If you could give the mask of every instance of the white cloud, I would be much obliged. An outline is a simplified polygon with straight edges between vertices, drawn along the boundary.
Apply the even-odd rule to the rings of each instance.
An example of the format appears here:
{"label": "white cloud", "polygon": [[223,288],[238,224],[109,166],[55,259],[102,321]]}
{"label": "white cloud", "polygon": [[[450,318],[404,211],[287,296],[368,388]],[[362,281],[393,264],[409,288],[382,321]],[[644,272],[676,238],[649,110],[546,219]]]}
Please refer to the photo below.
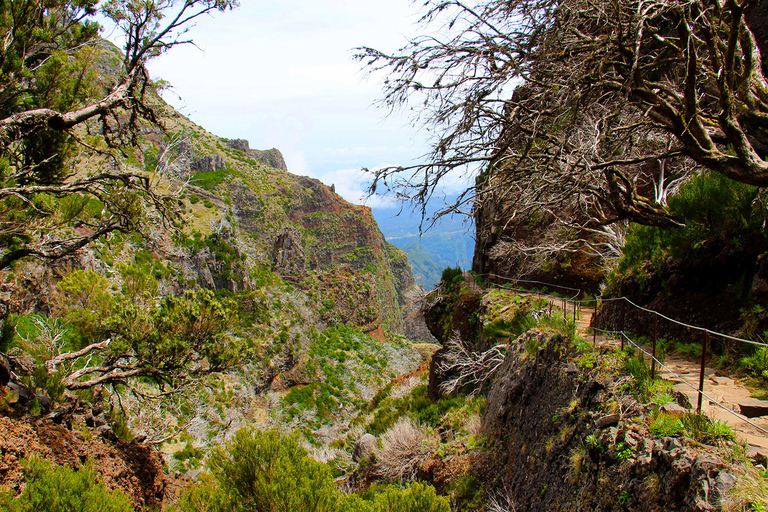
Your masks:
{"label": "white cloud", "polygon": [[360,156],[383,153],[397,153],[409,150],[405,145],[394,147],[385,146],[363,147],[353,147],[349,148],[345,147],[331,147],[323,148],[322,154],[334,157]]}
{"label": "white cloud", "polygon": [[368,46],[392,52],[404,44],[404,34],[414,35],[418,8],[409,0],[388,0],[385,5],[379,0],[331,0],[264,2],[243,0],[238,10],[202,18],[188,34],[199,48],[188,46],[175,48],[151,64],[152,75],[168,80],[175,89],[164,96],[173,106],[183,105],[193,121],[219,136],[248,139],[254,149],[278,148],[283,154],[291,173],[316,177],[328,184],[335,184],[337,192],[349,201],[376,206],[392,203],[389,199],[379,197],[365,198],[370,178],[359,171],[363,167],[374,168],[387,161],[397,165],[408,165],[427,152],[424,136],[413,129],[405,116],[398,113],[384,119],[385,113],[370,106],[383,94],[375,80],[363,81],[360,65],[351,59],[352,49],[359,46]]}

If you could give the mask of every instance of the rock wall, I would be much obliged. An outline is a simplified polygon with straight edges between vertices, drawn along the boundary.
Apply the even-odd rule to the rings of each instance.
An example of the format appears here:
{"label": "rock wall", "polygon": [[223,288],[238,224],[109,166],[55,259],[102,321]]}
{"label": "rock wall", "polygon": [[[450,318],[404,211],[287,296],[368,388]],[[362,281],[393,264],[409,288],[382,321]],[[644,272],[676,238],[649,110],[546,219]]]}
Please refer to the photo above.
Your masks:
{"label": "rock wall", "polygon": [[[591,294],[597,294],[605,273],[603,260],[578,247],[571,247],[566,250],[547,249],[523,250],[533,248],[560,247],[573,240],[591,240],[594,235],[565,227],[550,214],[536,211],[518,211],[515,199],[492,188],[488,190],[480,186],[475,204],[476,245],[473,261],[473,270],[480,275],[492,274],[513,279],[535,280],[582,290]],[[563,204],[558,214],[577,223],[582,215],[576,205]]]}
{"label": "rock wall", "polygon": [[[551,510],[654,511],[658,510],[703,511],[717,508],[723,495],[735,482],[733,471],[725,461],[730,451],[685,442],[677,438],[654,438],[641,420],[646,411],[640,406],[623,416],[608,414],[606,406],[615,399],[615,380],[611,377],[603,379],[597,371],[583,371],[572,360],[578,354],[571,343],[563,337],[530,331],[509,348],[505,360],[496,373],[488,396],[482,427],[492,446],[490,450],[477,464],[481,478],[488,479],[501,495],[520,510]],[[531,354],[531,346],[540,347]]]}
{"label": "rock wall", "polygon": [[274,148],[267,150],[251,150],[249,141],[244,139],[225,140],[226,146],[241,152],[247,156],[272,168],[287,172],[288,168],[286,163],[282,154],[278,149]]}
{"label": "rock wall", "polygon": [[7,488],[20,492],[24,480],[21,461],[26,458],[36,456],[56,464],[78,469],[88,460],[93,463],[108,489],[121,489],[126,493],[137,509],[154,509],[159,508],[170,489],[170,480],[164,473],[162,459],[155,448],[148,445],[132,442],[109,441],[95,434],[85,423],[86,418],[72,429],[73,415],[58,423],[48,419],[33,418],[28,416],[14,418],[0,415],[0,489]]}

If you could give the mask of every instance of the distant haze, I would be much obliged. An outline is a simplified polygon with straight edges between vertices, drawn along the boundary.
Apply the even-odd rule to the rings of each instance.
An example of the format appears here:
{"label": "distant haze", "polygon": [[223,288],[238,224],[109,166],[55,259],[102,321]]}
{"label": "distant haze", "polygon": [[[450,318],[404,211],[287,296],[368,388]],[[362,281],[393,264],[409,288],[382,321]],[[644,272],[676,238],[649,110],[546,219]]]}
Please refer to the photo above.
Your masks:
{"label": "distant haze", "polygon": [[[374,208],[373,213],[382,232],[389,241],[407,252],[417,282],[427,289],[432,289],[439,280],[443,269],[447,267],[461,267],[464,271],[471,268],[475,242],[474,241],[475,229],[471,218],[463,215],[443,216],[431,228],[427,229],[428,224],[424,224],[425,231],[420,236],[419,229],[421,215],[406,209],[400,215],[396,215],[398,211],[390,208]],[[444,203],[441,201],[432,205],[428,210],[428,216],[433,215],[435,210]],[[445,201],[455,200],[455,196],[448,196]]]}

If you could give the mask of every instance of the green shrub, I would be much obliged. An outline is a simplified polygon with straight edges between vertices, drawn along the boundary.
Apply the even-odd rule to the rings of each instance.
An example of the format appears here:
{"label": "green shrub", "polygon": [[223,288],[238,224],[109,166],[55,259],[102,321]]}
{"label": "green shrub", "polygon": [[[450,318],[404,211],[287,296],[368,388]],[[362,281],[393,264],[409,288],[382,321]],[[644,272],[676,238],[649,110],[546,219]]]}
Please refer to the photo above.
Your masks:
{"label": "green shrub", "polygon": [[219,449],[213,453],[210,463],[214,475],[233,510],[249,511],[254,510],[290,511],[297,510],[334,510],[339,499],[328,467],[308,457],[296,438],[284,436],[274,431],[265,433],[241,429],[226,446],[226,450]]}
{"label": "green shrub", "polygon": [[525,350],[528,355],[535,356],[540,348],[542,343],[538,337],[531,337],[525,340]]}
{"label": "green shrub", "polygon": [[431,486],[415,483],[403,489],[389,487],[381,490],[371,489],[363,495],[347,495],[340,492],[333,481],[330,468],[310,458],[294,436],[286,436],[273,431],[264,433],[245,429],[238,432],[225,448],[215,451],[210,461],[212,476],[202,476],[200,482],[187,488],[179,502],[180,509],[185,512],[245,512],[258,511],[281,512],[305,511],[324,512],[448,512],[450,508],[448,499],[439,497]]}
{"label": "green shrub", "polygon": [[347,508],[351,511],[366,510],[373,512],[448,512],[450,508],[448,498],[437,496],[435,489],[431,486],[414,482],[404,489],[389,487],[373,496],[372,506],[358,508]]}
{"label": "green shrub", "polygon": [[650,368],[647,363],[642,352],[638,352],[637,354],[631,353],[624,361],[624,370],[629,374],[634,377],[639,387],[647,387],[646,384],[650,377]]}
{"label": "green shrub", "polygon": [[457,277],[463,275],[463,270],[459,267],[447,267],[442,271],[441,280],[445,283],[449,284],[454,282]]}
{"label": "green shrub", "polygon": [[194,174],[191,178],[191,183],[206,190],[212,190],[228,178],[232,177],[239,176],[239,172],[232,168],[228,167],[225,169],[219,169],[214,171],[202,172]]}
{"label": "green shrub", "polygon": [[665,413],[659,413],[655,418],[651,420],[650,426],[650,430],[655,436],[662,437],[669,437],[679,435],[683,430],[683,424],[680,418],[676,415]]}
{"label": "green shrub", "polygon": [[416,422],[434,428],[438,427],[448,412],[462,408],[471,400],[465,396],[459,395],[455,396],[449,395],[444,395],[434,404],[427,396],[428,389],[426,385],[418,385],[408,395],[398,398],[386,398],[382,400],[380,406],[376,409],[373,420],[366,426],[366,431],[374,435],[381,435],[391,427],[400,417],[407,415]]}
{"label": "green shrub", "polygon": [[721,441],[729,441],[734,439],[734,433],[727,424],[721,421],[713,419],[704,414],[700,413],[691,412],[683,415],[681,419],[684,428],[687,434],[698,442],[711,444]]}
{"label": "green shrub", "polygon": [[754,349],[751,355],[743,357],[739,360],[739,365],[742,369],[747,371],[757,377],[761,377],[768,380],[768,348],[764,347],[759,347]]}
{"label": "green shrub", "polygon": [[208,199],[204,199],[203,202],[203,204],[205,207],[210,209],[214,207],[213,203],[209,200]]}
{"label": "green shrub", "polygon": [[18,499],[13,499],[9,493],[0,493],[0,509],[13,512],[130,512],[134,510],[129,499],[121,491],[109,492],[101,481],[97,477],[97,472],[90,463],[76,471],[62,466],[55,466],[48,462],[35,458],[24,460],[24,473],[26,485]]}
{"label": "green shrub", "polygon": [[200,197],[193,193],[191,193],[189,199],[190,203],[194,205],[200,201]]}
{"label": "green shrub", "polygon": [[444,285],[445,292],[449,292],[456,288],[463,278],[463,272],[460,267],[446,267],[442,272],[441,281]]}
{"label": "green shrub", "polygon": [[551,316],[545,315],[540,317],[538,321],[540,327],[544,327],[573,341],[577,341],[576,323],[574,321],[570,321],[566,318],[559,314],[554,314]]}
{"label": "green shrub", "polygon": [[200,466],[200,462],[204,455],[202,451],[194,447],[189,440],[183,449],[173,454],[173,458],[178,461],[183,462],[187,461],[187,465],[192,469],[196,469]]}
{"label": "green shrub", "polygon": [[757,187],[734,182],[717,173],[708,172],[696,176],[680,188],[679,193],[669,198],[669,205],[673,215],[685,220],[685,226],[675,229],[664,229],[647,226],[633,225],[628,233],[623,255],[619,265],[619,271],[623,272],[649,261],[656,266],[670,256],[677,258],[690,257],[701,259],[709,257],[708,250],[720,251],[723,246],[738,250],[741,244],[739,240],[751,233],[761,233],[765,214],[756,205]]}
{"label": "green shrub", "polygon": [[159,161],[158,159],[159,155],[159,152],[157,148],[151,146],[144,152],[144,165],[145,171],[150,172],[156,172]]}
{"label": "green shrub", "polygon": [[488,338],[509,339],[515,339],[521,334],[527,331],[535,326],[537,322],[528,311],[518,310],[512,318],[506,319],[502,319],[488,323],[483,328],[483,335]]}

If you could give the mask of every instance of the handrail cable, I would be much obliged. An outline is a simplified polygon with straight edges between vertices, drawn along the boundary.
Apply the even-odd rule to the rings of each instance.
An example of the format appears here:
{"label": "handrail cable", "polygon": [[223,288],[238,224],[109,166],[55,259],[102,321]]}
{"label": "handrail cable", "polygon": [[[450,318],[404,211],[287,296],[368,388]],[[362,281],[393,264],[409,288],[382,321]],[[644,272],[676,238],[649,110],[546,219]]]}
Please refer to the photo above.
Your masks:
{"label": "handrail cable", "polygon": [[[594,327],[590,328],[603,333],[622,336],[632,345],[648,356],[681,382],[709,400],[710,403],[716,405],[763,433],[768,435],[768,430],[758,425],[745,416],[725,406],[705,392],[687,381],[681,376],[673,371],[652,354],[645,350],[622,331],[610,331]],[[625,296],[609,298],[600,298],[601,302],[617,301],[624,300],[632,306],[648,313],[654,314],[668,321],[681,326],[724,338],[757,346],[768,347],[768,343],[758,342],[718,332],[705,328],[689,324],[676,320],[656,311],[640,306]],[[493,277],[510,281],[541,284],[547,286],[577,291],[576,295],[570,298],[560,298],[547,293],[535,292],[543,295],[580,304],[589,304],[593,300],[575,299],[582,292],[573,288],[532,280],[513,279],[492,274],[477,275],[481,277]],[[530,290],[512,287],[508,289],[530,293]],[[490,283],[500,288],[500,284]],[[597,303],[597,297],[593,302]],[[574,312],[574,322],[576,317]]]}
{"label": "handrail cable", "polygon": [[[768,343],[760,342],[722,333],[698,326],[692,325],[669,317],[657,311],[646,308],[635,303],[630,299],[623,295],[622,297],[600,298],[600,302],[625,301],[634,307],[648,313],[656,315],[668,321],[681,326],[703,332],[726,339],[762,347],[768,347]],[[496,277],[510,281],[526,282],[542,284],[548,286],[558,287],[575,291],[576,289],[539,281],[519,280],[491,274],[478,274],[479,276]],[[566,299],[573,303],[588,304],[593,300],[579,299],[575,298],[582,292],[578,289],[578,293],[574,297]],[[541,295],[548,295],[545,292]]]}
{"label": "handrail cable", "polygon": [[646,312],[654,314],[666,320],[684,327],[694,329],[702,332],[706,332],[712,335],[735,341],[741,342],[764,347],[768,347],[768,343],[759,342],[734,336],[718,332],[705,328],[688,324],[678,320],[673,319],[663,314],[636,304],[628,298],[624,296],[620,297],[603,299],[600,300],[607,302],[612,301],[624,300],[634,307]]}
{"label": "handrail cable", "polygon": [[709,400],[711,404],[714,404],[752,426],[763,433],[768,434],[768,430],[756,424],[745,416],[729,408],[722,404],[717,400],[687,381],[680,375],[673,371],[658,359],[644,349],[629,337],[622,331],[609,331],[601,329],[595,330],[608,334],[621,334],[629,343],[654,360],[663,368],[686,385]]}

